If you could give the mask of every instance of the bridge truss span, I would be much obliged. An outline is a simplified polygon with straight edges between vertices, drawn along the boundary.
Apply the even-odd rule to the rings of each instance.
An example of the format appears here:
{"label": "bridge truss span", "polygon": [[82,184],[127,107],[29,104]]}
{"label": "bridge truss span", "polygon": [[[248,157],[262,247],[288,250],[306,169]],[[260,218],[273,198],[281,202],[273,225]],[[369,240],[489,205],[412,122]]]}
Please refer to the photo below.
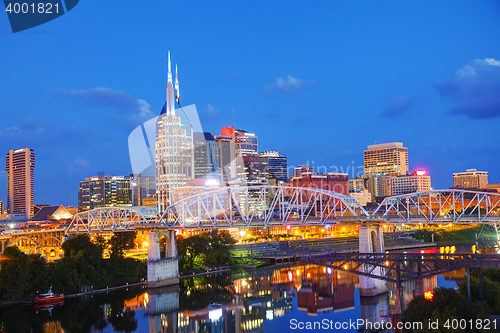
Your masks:
{"label": "bridge truss span", "polygon": [[445,190],[434,190],[389,197],[385,198],[375,211],[371,214],[373,218],[377,218],[390,223],[437,223],[443,224],[450,223],[493,223],[497,228],[496,224],[500,221],[500,193],[483,192],[453,189]]}
{"label": "bridge truss span", "polygon": [[160,215],[157,210],[144,207],[102,207],[91,210],[77,213],[70,224],[65,230],[65,234],[72,233],[112,232],[119,231],[126,231],[142,227],[147,227],[162,226],[162,222]]}
{"label": "bridge truss span", "polygon": [[336,192],[313,188],[278,186],[230,186],[207,192],[200,193],[181,200],[167,208],[162,217],[171,228],[216,228],[239,227],[262,227],[283,226],[322,225],[335,224],[342,220],[350,220],[355,221],[367,219],[369,215],[365,209],[353,198]]}

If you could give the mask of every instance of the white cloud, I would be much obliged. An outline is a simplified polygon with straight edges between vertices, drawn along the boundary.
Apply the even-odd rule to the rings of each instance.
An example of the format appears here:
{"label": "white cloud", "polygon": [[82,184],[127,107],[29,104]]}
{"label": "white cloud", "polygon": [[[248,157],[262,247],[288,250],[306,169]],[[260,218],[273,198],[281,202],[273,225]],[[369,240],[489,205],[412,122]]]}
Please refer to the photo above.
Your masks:
{"label": "white cloud", "polygon": [[295,78],[291,75],[287,75],[286,78],[281,77],[276,79],[276,81],[263,87],[262,92],[267,95],[277,93],[289,95],[299,93],[297,92],[308,90],[312,88],[316,85],[315,81],[311,79],[305,80]]}
{"label": "white cloud", "polygon": [[139,106],[138,111],[139,109],[139,113],[136,115],[139,117],[148,119],[153,117],[154,116],[154,112],[150,110],[151,105],[146,101],[142,99],[137,99],[137,102]]}

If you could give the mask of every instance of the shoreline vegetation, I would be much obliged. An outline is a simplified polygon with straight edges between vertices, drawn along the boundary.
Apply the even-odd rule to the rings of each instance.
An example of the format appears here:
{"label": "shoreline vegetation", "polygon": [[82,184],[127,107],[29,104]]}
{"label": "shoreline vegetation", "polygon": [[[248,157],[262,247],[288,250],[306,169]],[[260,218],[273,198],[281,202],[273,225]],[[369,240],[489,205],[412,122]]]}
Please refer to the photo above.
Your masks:
{"label": "shoreline vegetation", "polygon": [[434,242],[438,243],[457,242],[474,242],[476,239],[489,241],[497,241],[497,236],[494,227],[490,225],[485,224],[483,225],[465,226],[461,227],[455,226],[451,231],[444,228],[440,228],[432,231],[426,230],[419,230],[411,234],[413,238],[422,240],[425,242],[432,242],[432,234],[434,234]]}

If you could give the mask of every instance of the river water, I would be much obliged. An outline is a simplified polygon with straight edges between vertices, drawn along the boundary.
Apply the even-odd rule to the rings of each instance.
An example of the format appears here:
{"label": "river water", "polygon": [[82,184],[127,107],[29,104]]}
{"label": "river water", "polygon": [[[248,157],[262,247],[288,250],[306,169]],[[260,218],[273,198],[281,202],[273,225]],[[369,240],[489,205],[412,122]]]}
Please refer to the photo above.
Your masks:
{"label": "river water", "polygon": [[[235,272],[230,276],[226,274],[209,277],[200,277],[182,280],[179,286],[162,288],[152,290],[142,287],[67,299],[63,304],[47,309],[38,309],[32,306],[13,306],[0,309],[1,332],[146,332],[150,333],[165,332],[297,332],[302,325],[329,322],[328,324],[356,322],[359,318],[372,323],[388,321],[396,309],[396,291],[393,283],[388,283],[388,292],[376,297],[369,298],[359,297],[359,275],[317,266],[293,266],[281,267],[273,266],[250,272]],[[437,287],[455,287],[462,282],[465,271],[461,270],[424,279],[423,290],[431,290]],[[414,282],[406,282],[404,286],[403,303],[407,304],[413,297],[415,287]],[[361,326],[349,326],[344,332],[357,332]]]}

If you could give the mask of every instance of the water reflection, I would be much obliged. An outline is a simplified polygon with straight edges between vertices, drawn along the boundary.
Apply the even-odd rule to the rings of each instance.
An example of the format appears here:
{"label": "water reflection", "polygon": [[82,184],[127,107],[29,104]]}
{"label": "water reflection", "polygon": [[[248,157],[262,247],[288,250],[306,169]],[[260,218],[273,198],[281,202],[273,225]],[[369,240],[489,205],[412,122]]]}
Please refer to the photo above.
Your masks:
{"label": "water reflection", "polygon": [[[421,282],[411,281],[403,284],[402,301],[398,299],[394,283],[388,283],[388,292],[376,297],[364,298],[359,296],[359,279],[358,275],[317,266],[295,266],[276,269],[275,267],[229,276],[202,277],[183,280],[179,286],[153,289],[138,288],[66,300],[64,304],[49,310],[37,310],[31,306],[14,306],[0,309],[1,332],[151,332],[259,332],[290,331],[290,319],[317,321],[325,319],[336,321],[363,319],[372,322],[388,321],[401,303],[405,306],[420,291],[431,290],[438,286],[438,277],[425,278]],[[441,274],[441,281],[462,282],[464,270]],[[365,326],[365,331],[371,330]]]}

